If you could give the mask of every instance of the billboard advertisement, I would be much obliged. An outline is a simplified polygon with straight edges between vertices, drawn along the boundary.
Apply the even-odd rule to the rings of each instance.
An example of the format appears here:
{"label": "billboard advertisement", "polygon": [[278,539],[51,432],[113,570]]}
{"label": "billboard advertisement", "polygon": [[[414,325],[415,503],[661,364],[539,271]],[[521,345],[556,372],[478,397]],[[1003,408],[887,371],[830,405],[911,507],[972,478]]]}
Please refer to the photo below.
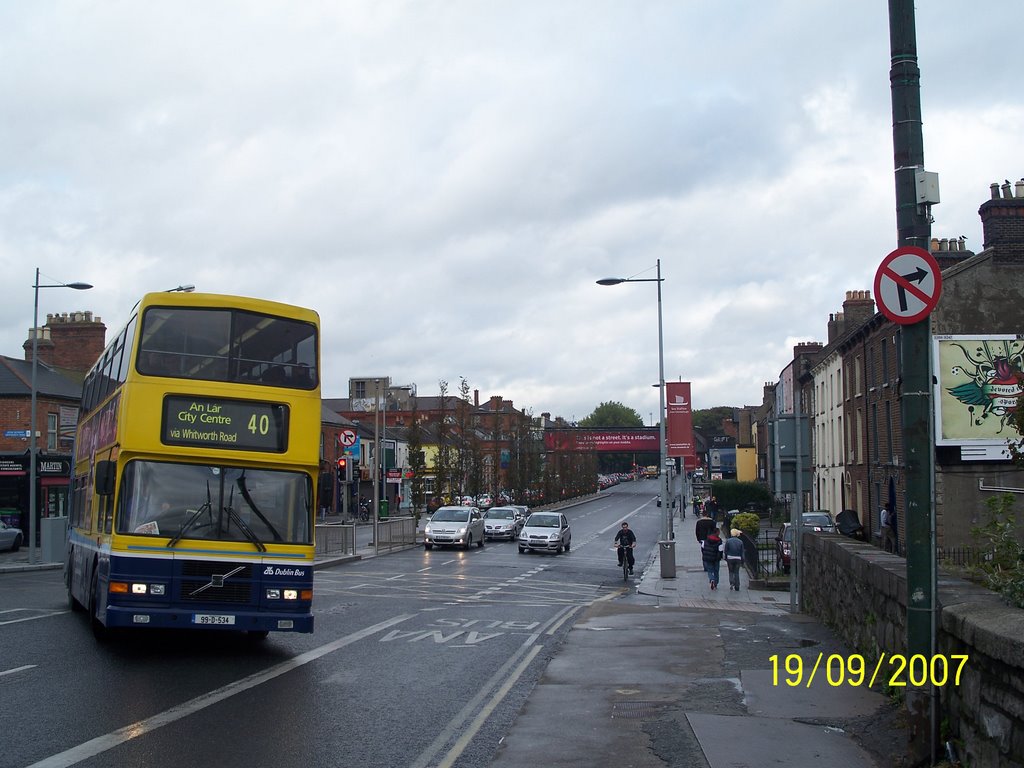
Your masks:
{"label": "billboard advertisement", "polygon": [[696,467],[696,450],[693,429],[691,398],[691,386],[689,382],[666,382],[667,436],[667,457],[684,457],[684,464],[688,467]]}
{"label": "billboard advertisement", "polygon": [[994,335],[940,335],[933,338],[935,441],[937,445],[1006,445],[1007,440],[1019,437],[1011,422],[1019,398],[1024,391],[1024,336]]}
{"label": "billboard advertisement", "polygon": [[660,453],[658,428],[626,429],[603,428],[592,430],[580,429],[558,430],[546,430],[544,436],[546,451],[643,452]]}

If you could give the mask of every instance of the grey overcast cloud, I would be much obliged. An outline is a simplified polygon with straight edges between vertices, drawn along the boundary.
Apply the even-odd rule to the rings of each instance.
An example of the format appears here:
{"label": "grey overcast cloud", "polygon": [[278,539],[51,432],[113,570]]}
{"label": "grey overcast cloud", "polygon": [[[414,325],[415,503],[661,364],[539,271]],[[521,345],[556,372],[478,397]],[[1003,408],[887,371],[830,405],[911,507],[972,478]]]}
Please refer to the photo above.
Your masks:
{"label": "grey overcast cloud", "polygon": [[[297,2],[57,2],[4,3],[0,11],[0,153],[0,253],[5,277],[0,304],[0,353],[19,358],[32,321],[34,268],[45,282],[90,281],[92,291],[40,290],[40,315],[89,309],[116,331],[142,293],[193,283],[199,291],[264,297],[314,308],[322,317],[323,396],[346,397],[348,377],[382,376],[436,395],[440,379],[512,399],[517,407],[580,420],[607,399],[634,407],[649,424],[657,408],[658,339],[655,283],[600,287],[599,277],[652,277],[659,258],[664,276],[665,379],[691,381],[694,408],[758,403],[801,341],[824,341],[828,313],[840,311],[846,290],[870,290],[877,265],[896,246],[887,3],[842,1],[464,0]],[[1024,91],[1020,84],[1024,6],[1019,0],[921,0],[916,15],[926,168],[939,174],[942,203],[934,208],[934,237],[967,237],[967,249],[982,250],[978,207],[989,197],[989,183],[1024,176]]]}

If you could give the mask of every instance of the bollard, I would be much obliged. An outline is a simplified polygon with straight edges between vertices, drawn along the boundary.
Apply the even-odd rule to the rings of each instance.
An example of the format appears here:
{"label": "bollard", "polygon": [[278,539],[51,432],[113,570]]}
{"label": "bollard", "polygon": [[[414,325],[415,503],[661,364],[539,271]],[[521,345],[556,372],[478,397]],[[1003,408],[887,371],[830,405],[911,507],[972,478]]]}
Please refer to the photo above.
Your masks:
{"label": "bollard", "polygon": [[659,541],[660,549],[660,574],[662,578],[676,578],[675,550],[675,540]]}

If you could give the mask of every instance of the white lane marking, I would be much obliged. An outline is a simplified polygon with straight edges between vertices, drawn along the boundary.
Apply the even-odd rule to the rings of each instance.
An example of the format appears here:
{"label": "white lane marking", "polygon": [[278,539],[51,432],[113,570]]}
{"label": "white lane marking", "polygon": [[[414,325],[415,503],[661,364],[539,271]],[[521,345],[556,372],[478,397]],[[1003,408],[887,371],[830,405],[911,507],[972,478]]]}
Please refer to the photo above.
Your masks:
{"label": "white lane marking", "polygon": [[[424,750],[410,766],[410,768],[426,768],[432,761],[434,757],[476,712],[471,725],[438,766],[450,766],[463,750],[482,725],[486,718],[503,698],[514,683],[522,674],[543,646],[533,646],[548,626],[559,620],[573,609],[572,607],[561,610],[536,632],[528,636],[520,647],[512,655],[479,690],[475,696],[448,723],[435,739],[433,743]],[[483,704],[486,694],[500,683],[515,665],[515,668],[487,704]],[[524,654],[528,657],[517,663]]]}
{"label": "white lane marking", "polygon": [[415,617],[415,613],[395,617],[306,652],[270,668],[206,693],[155,715],[94,739],[32,764],[29,768],[66,768],[103,753],[128,741],[170,724],[300,667],[336,650]]}
{"label": "white lane marking", "polygon": [[[53,611],[11,620],[0,621],[0,626],[4,626],[12,624],[35,620],[61,615],[69,613],[68,609],[59,611]],[[13,609],[9,611],[4,611],[4,613],[19,611],[26,611],[29,609]]]}
{"label": "white lane marking", "polygon": [[602,535],[613,529],[620,527],[623,521],[637,514],[649,504],[651,503],[650,500],[639,507],[628,513],[617,522],[614,523],[599,531],[597,535]]}
{"label": "white lane marking", "polygon": [[13,668],[8,670],[0,671],[0,676],[8,675],[27,670],[31,669],[36,667],[38,665],[24,665],[19,667]]}
{"label": "white lane marking", "polygon": [[476,735],[487,719],[509,692],[540,651],[542,646],[533,646],[522,661],[511,674],[500,689],[496,692],[490,701],[484,706],[470,725],[467,730],[438,765],[438,768],[450,768]]}

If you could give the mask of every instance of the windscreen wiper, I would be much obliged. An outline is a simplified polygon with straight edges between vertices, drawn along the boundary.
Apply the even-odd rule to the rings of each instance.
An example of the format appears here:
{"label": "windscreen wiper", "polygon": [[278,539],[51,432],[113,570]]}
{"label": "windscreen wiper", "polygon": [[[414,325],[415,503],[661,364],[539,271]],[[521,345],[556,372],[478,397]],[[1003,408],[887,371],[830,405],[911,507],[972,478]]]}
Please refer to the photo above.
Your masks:
{"label": "windscreen wiper", "polygon": [[167,548],[171,548],[175,546],[195,524],[203,513],[211,511],[211,503],[209,500],[199,507],[181,527],[177,535],[166,544]]}
{"label": "windscreen wiper", "polygon": [[226,506],[222,509],[227,513],[229,520],[233,520],[246,538],[252,542],[260,552],[267,552],[266,547],[258,537],[231,506]]}
{"label": "windscreen wiper", "polygon": [[272,532],[275,541],[283,541],[281,535],[273,525],[263,514],[258,508],[248,491],[243,472],[236,482],[236,483],[244,499],[249,507],[266,526]]}

